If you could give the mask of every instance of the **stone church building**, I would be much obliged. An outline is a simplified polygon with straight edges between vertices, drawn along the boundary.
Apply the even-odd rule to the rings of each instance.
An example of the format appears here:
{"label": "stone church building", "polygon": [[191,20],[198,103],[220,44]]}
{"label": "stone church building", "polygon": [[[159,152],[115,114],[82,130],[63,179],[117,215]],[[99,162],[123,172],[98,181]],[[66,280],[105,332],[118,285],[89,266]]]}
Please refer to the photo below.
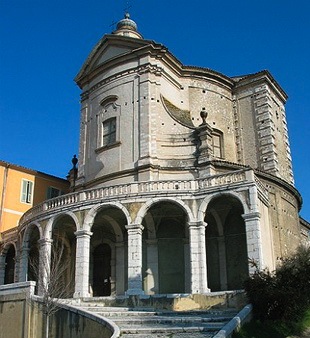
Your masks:
{"label": "stone church building", "polygon": [[[35,279],[29,261],[34,258],[42,262],[52,257],[53,243],[60,241],[64,245],[63,260],[70,263],[63,278],[70,281],[70,296],[75,297],[201,293],[241,289],[243,280],[254,270],[251,262],[255,261],[259,267],[273,269],[281,258],[293,252],[300,243],[307,241],[309,224],[299,217],[302,199],[294,184],[285,108],[287,95],[268,71],[241,76],[229,77],[210,69],[183,65],[164,45],[142,38],[135,22],[126,14],[112,34],[105,35],[93,49],[75,79],[81,90],[81,114],[79,154],[70,173],[71,192],[44,202],[27,211],[21,219],[16,234],[3,239],[0,263],[0,285],[4,282],[10,247],[15,247],[14,282]],[[44,283],[45,273],[41,271],[37,283]]]}

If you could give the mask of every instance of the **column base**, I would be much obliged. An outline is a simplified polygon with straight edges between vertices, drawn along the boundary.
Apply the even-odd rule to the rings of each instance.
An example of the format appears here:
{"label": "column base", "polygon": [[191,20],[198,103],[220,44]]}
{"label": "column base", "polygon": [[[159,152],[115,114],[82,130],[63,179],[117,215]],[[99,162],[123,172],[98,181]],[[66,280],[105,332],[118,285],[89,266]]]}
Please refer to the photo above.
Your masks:
{"label": "column base", "polygon": [[145,295],[145,292],[141,289],[128,289],[125,293],[126,296],[136,296]]}
{"label": "column base", "polygon": [[73,295],[73,298],[77,299],[82,298],[87,298],[91,297],[91,294],[88,292],[83,293],[79,292],[75,292]]}

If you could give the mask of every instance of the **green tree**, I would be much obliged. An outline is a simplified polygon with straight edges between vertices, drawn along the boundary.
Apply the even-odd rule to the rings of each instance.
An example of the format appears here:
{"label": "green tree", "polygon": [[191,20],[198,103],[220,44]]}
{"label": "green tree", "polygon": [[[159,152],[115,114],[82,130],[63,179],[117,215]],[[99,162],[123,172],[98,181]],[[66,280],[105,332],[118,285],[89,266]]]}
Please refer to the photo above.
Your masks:
{"label": "green tree", "polygon": [[286,257],[273,273],[266,269],[262,271],[256,269],[255,273],[246,280],[244,284],[245,290],[249,299],[253,306],[253,313],[255,318],[263,321],[268,319],[275,320],[291,321],[300,318],[310,306],[310,247],[300,246],[295,254],[287,258]]}

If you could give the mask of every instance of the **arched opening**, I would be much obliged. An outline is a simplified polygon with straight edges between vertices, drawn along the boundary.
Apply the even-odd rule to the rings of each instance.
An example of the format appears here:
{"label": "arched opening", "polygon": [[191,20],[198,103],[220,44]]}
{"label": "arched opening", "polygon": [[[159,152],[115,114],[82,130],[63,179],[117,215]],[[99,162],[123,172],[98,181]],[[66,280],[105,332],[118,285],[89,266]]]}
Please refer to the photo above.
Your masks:
{"label": "arched opening", "polygon": [[51,291],[55,297],[65,298],[69,298],[73,297],[75,281],[75,269],[76,247],[76,235],[75,237],[76,226],[74,221],[70,216],[66,215],[57,219],[53,227],[52,234],[51,261],[49,282],[52,289]]}
{"label": "arched opening", "polygon": [[245,227],[245,223],[242,217],[243,212],[243,207],[239,200],[232,196],[227,195],[214,198],[209,204],[206,212],[205,221],[207,223],[206,234],[206,251],[207,261],[208,287],[213,291],[217,291],[241,289],[244,280],[248,275],[248,259]]}
{"label": "arched opening", "polygon": [[14,245],[10,245],[6,253],[5,262],[5,267],[4,284],[10,284],[15,282],[15,261],[16,253]]}
{"label": "arched opening", "polygon": [[127,232],[125,227],[127,220],[122,210],[111,206],[106,206],[99,210],[95,217],[91,231],[93,234],[90,241],[90,274],[89,272],[91,291],[94,297],[117,295],[124,294],[127,287]]}
{"label": "arched opening", "polygon": [[156,293],[164,294],[171,293],[184,293],[186,289],[186,270],[189,265],[187,252],[188,250],[188,234],[186,230],[187,216],[184,210],[177,204],[170,202],[160,202],[155,204],[149,209],[144,218],[142,223],[144,227],[143,238],[143,268],[142,266],[144,285],[144,290],[147,294]]}

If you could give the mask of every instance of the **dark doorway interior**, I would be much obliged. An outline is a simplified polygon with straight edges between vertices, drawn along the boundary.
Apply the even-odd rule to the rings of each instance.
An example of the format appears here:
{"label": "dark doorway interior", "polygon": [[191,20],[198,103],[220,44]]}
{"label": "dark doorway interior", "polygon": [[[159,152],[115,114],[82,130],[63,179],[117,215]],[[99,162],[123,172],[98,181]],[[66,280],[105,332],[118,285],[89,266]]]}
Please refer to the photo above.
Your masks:
{"label": "dark doorway interior", "polygon": [[102,296],[111,296],[111,247],[107,244],[99,244],[95,249],[93,253],[93,262],[94,266],[93,271],[93,294],[95,297]]}
{"label": "dark doorway interior", "polygon": [[11,245],[7,252],[5,262],[5,273],[4,284],[9,284],[14,283],[15,265],[15,249],[13,245]]}

